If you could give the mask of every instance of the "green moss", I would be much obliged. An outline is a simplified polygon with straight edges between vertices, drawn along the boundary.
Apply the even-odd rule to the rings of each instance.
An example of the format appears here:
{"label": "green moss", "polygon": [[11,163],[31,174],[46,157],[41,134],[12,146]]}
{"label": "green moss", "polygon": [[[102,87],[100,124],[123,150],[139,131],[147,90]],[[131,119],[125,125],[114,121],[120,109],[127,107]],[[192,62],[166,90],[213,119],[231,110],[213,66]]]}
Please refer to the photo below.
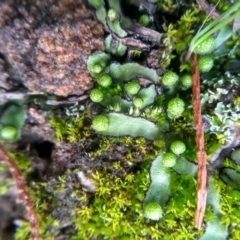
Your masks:
{"label": "green moss", "polygon": [[94,201],[90,204],[78,210],[78,214],[76,216],[76,222],[80,223],[77,227],[77,235],[72,239],[83,239],[96,238],[100,236],[107,238],[117,239],[125,237],[136,239],[137,236],[142,237],[139,223],[145,222],[141,216],[142,214],[142,202],[144,195],[144,191],[146,191],[148,181],[148,171],[145,169],[134,175],[130,174],[125,175],[124,179],[116,177],[104,171],[98,171],[92,175],[98,187]]}
{"label": "green moss", "polygon": [[[192,29],[194,26],[199,20],[201,14],[197,5],[188,4],[188,10],[185,10],[183,14],[181,15],[179,20],[174,23],[167,25],[164,24],[163,27],[164,31],[163,38],[162,42],[164,43],[164,47],[163,52],[160,57],[160,66],[164,69],[168,67],[171,64],[172,60],[176,58],[176,55],[172,53],[175,49],[178,53],[182,53],[185,50],[186,46],[190,41],[192,37]],[[160,5],[160,8],[168,6],[167,8],[172,9],[172,6],[174,9],[174,3],[173,5],[172,1],[167,0],[165,1],[158,1],[162,3]],[[185,64],[183,60],[181,62],[180,68],[185,69],[181,65]]]}
{"label": "green moss", "polygon": [[77,141],[82,138],[89,136],[91,134],[89,131],[90,127],[90,123],[86,124],[88,121],[89,116],[89,112],[90,111],[86,110],[84,112],[80,113],[80,117],[71,117],[65,116],[64,118],[62,117],[57,117],[52,115],[50,118],[50,122],[51,126],[54,130],[55,136],[54,135],[56,141],[63,141],[72,143]]}

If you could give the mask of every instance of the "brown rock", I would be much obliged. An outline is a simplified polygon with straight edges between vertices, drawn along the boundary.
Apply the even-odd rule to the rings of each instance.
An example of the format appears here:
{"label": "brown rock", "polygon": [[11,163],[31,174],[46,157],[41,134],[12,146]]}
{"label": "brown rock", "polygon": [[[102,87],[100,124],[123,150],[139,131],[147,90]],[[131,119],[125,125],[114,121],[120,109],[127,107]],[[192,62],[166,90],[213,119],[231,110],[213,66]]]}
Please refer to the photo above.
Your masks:
{"label": "brown rock", "polygon": [[[35,92],[45,92],[59,96],[80,95],[92,87],[93,81],[86,68],[86,62],[88,57],[95,50],[104,50],[103,37],[103,31],[100,25],[94,19],[90,10],[86,8],[84,1],[70,0],[53,0],[43,1],[39,0],[33,1],[29,0],[21,1],[15,1],[9,0],[4,3],[0,3],[0,16],[4,16],[0,21],[0,51],[4,56],[15,71],[13,78],[22,82],[26,87]],[[20,78],[16,79],[16,74]]]}

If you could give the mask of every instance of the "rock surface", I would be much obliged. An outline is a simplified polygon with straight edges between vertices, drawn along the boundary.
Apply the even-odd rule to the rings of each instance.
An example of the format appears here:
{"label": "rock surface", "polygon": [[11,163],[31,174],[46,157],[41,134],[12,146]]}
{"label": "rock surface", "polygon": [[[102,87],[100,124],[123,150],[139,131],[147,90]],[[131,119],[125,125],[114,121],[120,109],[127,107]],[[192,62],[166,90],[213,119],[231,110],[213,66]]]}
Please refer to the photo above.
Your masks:
{"label": "rock surface", "polygon": [[6,61],[7,69],[1,71],[4,75],[9,77],[2,79],[6,81],[20,82],[30,90],[37,93],[44,92],[58,96],[81,95],[92,87],[93,81],[86,68],[86,62],[89,55],[95,50],[104,50],[102,27],[95,21],[93,16],[82,0],[65,0],[33,1],[29,0],[21,1],[17,1],[7,0],[0,4],[0,15],[3,16],[0,20],[0,59]]}

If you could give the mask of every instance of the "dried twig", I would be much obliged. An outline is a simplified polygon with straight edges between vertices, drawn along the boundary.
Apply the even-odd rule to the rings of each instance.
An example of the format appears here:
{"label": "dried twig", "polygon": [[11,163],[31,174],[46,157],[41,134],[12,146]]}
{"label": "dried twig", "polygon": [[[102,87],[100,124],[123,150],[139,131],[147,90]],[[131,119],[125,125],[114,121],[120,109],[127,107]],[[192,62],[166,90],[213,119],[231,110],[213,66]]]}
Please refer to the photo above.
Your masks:
{"label": "dried twig", "polygon": [[40,238],[38,230],[38,223],[36,214],[34,209],[34,205],[28,193],[27,192],[27,186],[25,182],[25,180],[23,176],[19,170],[16,164],[8,155],[4,149],[0,144],[0,162],[2,162],[8,164],[10,171],[18,189],[19,199],[24,205],[27,211],[27,215],[29,220],[32,239],[33,240],[39,240]]}
{"label": "dried twig", "polygon": [[198,173],[198,182],[197,203],[197,207],[195,215],[195,228],[200,229],[202,224],[206,206],[207,196],[207,180],[206,157],[206,153],[204,149],[204,126],[202,120],[201,111],[200,88],[200,77],[198,67],[197,55],[193,53],[192,58],[192,68],[193,86],[192,90],[193,94],[193,100],[194,118],[194,122],[196,130],[196,136],[195,140],[197,148]]}

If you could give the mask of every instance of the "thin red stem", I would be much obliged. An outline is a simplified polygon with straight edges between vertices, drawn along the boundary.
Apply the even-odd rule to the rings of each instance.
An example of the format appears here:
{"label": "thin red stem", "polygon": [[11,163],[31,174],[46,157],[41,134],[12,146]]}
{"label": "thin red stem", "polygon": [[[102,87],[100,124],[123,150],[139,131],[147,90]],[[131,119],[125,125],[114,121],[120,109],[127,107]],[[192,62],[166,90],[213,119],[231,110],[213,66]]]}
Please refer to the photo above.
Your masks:
{"label": "thin red stem", "polygon": [[192,58],[192,68],[193,86],[192,90],[193,96],[194,121],[196,132],[196,136],[195,140],[197,148],[197,154],[198,168],[198,180],[197,203],[197,207],[195,215],[195,228],[200,229],[202,225],[205,211],[206,207],[207,195],[207,178],[206,157],[206,153],[204,149],[204,126],[202,120],[201,110],[200,87],[200,77],[198,67],[197,55],[193,53]]}
{"label": "thin red stem", "polygon": [[15,162],[9,157],[7,153],[4,149],[0,144],[0,162],[2,162],[8,164],[10,171],[18,189],[19,199],[24,205],[26,209],[30,225],[31,235],[32,240],[39,240],[40,238],[38,230],[38,222],[36,214],[34,209],[34,205],[27,191],[27,186],[25,182],[25,180],[23,176],[19,170]]}

